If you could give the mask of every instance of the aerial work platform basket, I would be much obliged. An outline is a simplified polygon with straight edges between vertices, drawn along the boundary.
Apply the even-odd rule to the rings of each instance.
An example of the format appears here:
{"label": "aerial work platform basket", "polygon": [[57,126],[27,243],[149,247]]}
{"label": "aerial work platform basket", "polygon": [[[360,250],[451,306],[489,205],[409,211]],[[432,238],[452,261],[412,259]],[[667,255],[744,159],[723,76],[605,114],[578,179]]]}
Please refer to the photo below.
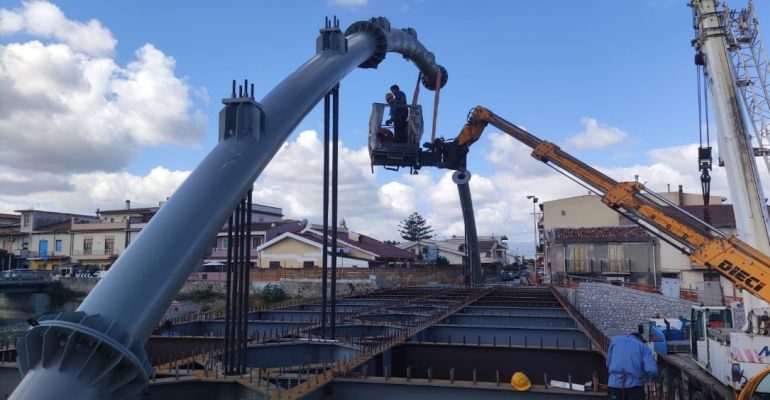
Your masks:
{"label": "aerial work platform basket", "polygon": [[408,111],[406,142],[402,143],[396,141],[394,126],[385,124],[390,111],[390,105],[383,103],[373,103],[369,131],[369,150],[372,168],[379,165],[383,166],[387,169],[397,169],[401,167],[411,167],[419,170],[420,143],[422,138],[424,128],[421,105],[405,105]]}

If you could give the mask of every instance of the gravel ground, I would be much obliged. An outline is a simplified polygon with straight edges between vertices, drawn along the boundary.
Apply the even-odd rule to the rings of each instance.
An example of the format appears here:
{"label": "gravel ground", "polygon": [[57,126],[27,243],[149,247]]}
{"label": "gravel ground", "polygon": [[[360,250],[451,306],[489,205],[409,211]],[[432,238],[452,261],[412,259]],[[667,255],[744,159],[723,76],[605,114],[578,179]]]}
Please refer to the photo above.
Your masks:
{"label": "gravel ground", "polygon": [[164,315],[163,320],[168,320],[187,315],[198,313],[205,309],[209,311],[212,310],[223,309],[225,304],[225,300],[218,300],[211,303],[184,302],[180,302],[178,309],[170,306]]}
{"label": "gravel ground", "polygon": [[12,341],[14,342],[21,338],[25,333],[30,326],[25,322],[12,323],[14,324],[4,325],[0,326],[0,342]]}

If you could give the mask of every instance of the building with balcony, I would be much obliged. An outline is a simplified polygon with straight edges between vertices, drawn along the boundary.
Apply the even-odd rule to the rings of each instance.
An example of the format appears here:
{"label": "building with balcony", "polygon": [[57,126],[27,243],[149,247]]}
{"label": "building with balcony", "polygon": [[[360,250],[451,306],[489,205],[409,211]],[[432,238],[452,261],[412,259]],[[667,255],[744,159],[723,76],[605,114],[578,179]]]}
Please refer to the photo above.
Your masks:
{"label": "building with balcony", "polygon": [[5,242],[11,241],[11,252],[22,261],[16,267],[49,270],[61,266],[70,264],[71,244],[70,226],[75,222],[93,222],[98,221],[98,217],[86,215],[30,209],[16,210],[19,214],[20,222],[18,232],[11,232],[11,237],[5,236]]}
{"label": "building with balcony", "polygon": [[[107,269],[128,248],[163,205],[161,201],[157,207],[145,207],[133,208],[127,199],[125,208],[109,210],[97,210],[95,216],[37,210],[17,210],[18,214],[0,214],[0,250],[3,257],[0,261],[0,266],[18,268],[26,268],[46,270],[60,269],[67,273],[76,269]],[[252,226],[253,241],[252,245],[254,249],[264,242],[268,229],[281,230],[275,227],[284,223],[281,208],[252,204],[252,220],[255,221]],[[215,240],[214,248],[206,254],[206,261],[226,261],[227,235],[228,228],[226,223]]]}
{"label": "building with balcony", "polygon": [[17,214],[10,214],[0,213],[0,270],[15,269],[21,268],[21,259],[18,255],[14,254],[14,247],[21,248],[19,243],[16,247],[14,245],[18,240],[20,236],[20,225],[21,217]]}
{"label": "building with balcony", "polygon": [[[256,267],[258,263],[259,257],[258,247],[270,239],[288,230],[296,228],[298,225],[303,226],[301,222],[290,220],[282,220],[283,214],[281,208],[268,206],[257,204],[251,204],[251,216],[252,222],[249,228],[251,236],[251,243],[248,244],[250,251],[250,267]],[[222,270],[227,261],[229,238],[229,221],[222,228],[215,238],[213,245],[210,249],[204,256],[204,269],[211,270]]]}
{"label": "building with balcony", "polygon": [[70,256],[72,253],[72,237],[70,233],[70,228],[75,218],[71,218],[66,221],[40,227],[33,231],[30,235],[30,241],[32,250],[27,250],[26,255],[30,269],[52,270],[58,267],[62,267],[70,264]]}
{"label": "building with balcony", "polygon": [[[557,228],[605,228],[635,225],[633,221],[612,210],[601,202],[601,196],[587,195],[549,201],[543,203],[543,227],[545,267],[551,273],[568,273],[565,262],[571,258],[568,252],[564,257],[559,253],[564,251],[564,240],[557,242]],[[655,284],[660,282],[662,277],[679,279],[683,288],[695,288],[699,282],[710,280],[720,280],[719,276],[709,272],[704,266],[694,264],[681,251],[655,236],[648,234],[653,240],[650,250],[648,269],[653,272],[646,278],[640,274],[643,267],[636,268],[632,257],[623,256],[627,259],[631,258],[631,274],[617,274],[614,279]],[[731,204],[724,204],[725,198],[712,195],[709,207],[712,225],[728,234],[735,234],[735,221]],[[685,193],[680,186],[678,191],[668,191],[659,194],[694,216],[704,219],[703,199],[701,193]],[[606,234],[605,244],[623,243],[624,251],[631,246],[627,240],[617,241],[611,235],[623,239],[619,232]],[[600,273],[602,256],[597,255],[594,259],[593,270],[594,276],[605,276]],[[725,295],[733,295],[734,288],[725,280],[722,285],[725,290]],[[569,270],[584,270],[583,265],[571,265]],[[634,246],[636,250],[648,246],[640,243]],[[643,263],[644,257],[639,256],[636,264]],[[597,246],[595,241],[590,245]],[[595,250],[602,253],[606,250]]]}
{"label": "building with balcony", "polygon": [[551,271],[558,275],[565,275],[616,280],[647,284],[657,284],[660,274],[656,266],[656,250],[657,240],[644,229],[635,225],[620,225],[618,226],[582,228],[556,228],[547,232],[548,256]]}

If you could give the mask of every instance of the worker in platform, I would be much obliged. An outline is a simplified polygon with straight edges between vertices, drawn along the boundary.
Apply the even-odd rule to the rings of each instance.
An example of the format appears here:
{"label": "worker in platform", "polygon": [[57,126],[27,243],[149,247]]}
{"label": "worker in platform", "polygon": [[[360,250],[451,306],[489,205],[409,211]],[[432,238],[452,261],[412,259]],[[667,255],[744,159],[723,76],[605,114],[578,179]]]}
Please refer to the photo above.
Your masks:
{"label": "worker in platform", "polygon": [[658,373],[656,363],[651,350],[645,343],[644,339],[640,333],[633,333],[626,336],[614,336],[611,340],[606,360],[609,376],[608,384],[609,388],[609,400],[644,400],[645,396],[644,386],[646,380],[652,380],[656,378]]}
{"label": "worker in platform", "polygon": [[408,111],[406,95],[400,90],[399,86],[395,84],[391,86],[390,91],[393,97],[385,96],[390,106],[390,118],[389,122],[393,123],[396,143],[407,143],[407,127]]}

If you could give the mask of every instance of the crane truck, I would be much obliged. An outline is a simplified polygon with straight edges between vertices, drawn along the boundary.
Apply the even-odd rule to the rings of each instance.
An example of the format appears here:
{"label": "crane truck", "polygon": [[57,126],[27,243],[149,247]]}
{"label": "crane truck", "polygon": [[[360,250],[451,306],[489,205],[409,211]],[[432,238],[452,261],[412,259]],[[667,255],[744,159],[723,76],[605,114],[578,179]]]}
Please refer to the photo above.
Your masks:
{"label": "crane truck", "polygon": [[[457,137],[452,140],[439,139],[425,149],[425,160],[437,161],[436,166],[463,166],[470,146],[478,140],[486,126],[491,125],[533,149],[532,156],[582,184],[592,191],[602,196],[603,203],[688,255],[693,263],[715,270],[738,287],[764,300],[770,300],[770,257],[735,236],[728,236],[714,227],[681,209],[664,197],[648,189],[640,182],[619,182],[572,156],[553,143],[542,140],[480,105],[471,111],[467,122]],[[695,306],[688,324],[680,323],[672,329],[681,331],[689,324],[689,355],[657,351],[661,379],[660,386],[665,399],[733,399],[750,378],[765,369],[770,359],[768,348],[763,343],[768,337],[750,333],[740,330],[729,307]]]}
{"label": "crane truck", "polygon": [[[770,320],[768,314],[770,259],[770,233],[768,229],[768,214],[754,156],[763,152],[753,149],[738,90],[747,83],[738,78],[729,54],[737,50],[736,41],[729,28],[729,9],[720,10],[717,0],[690,0],[696,36],[692,43],[696,50],[696,64],[704,70],[715,116],[721,164],[725,167],[736,218],[737,236],[729,236],[681,210],[662,196],[648,190],[640,182],[617,182],[564,152],[552,143],[539,139],[483,107],[473,109],[464,128],[454,140],[436,139],[423,145],[422,150],[416,141],[397,146],[380,143],[373,128],[370,137],[370,151],[373,165],[408,167],[415,171],[424,166],[452,169],[467,177],[466,158],[470,146],[478,140],[485,127],[490,124],[533,149],[533,157],[547,163],[576,178],[602,197],[605,204],[646,228],[657,236],[689,256],[692,263],[713,269],[742,290],[746,322],[734,320],[732,310],[727,307],[694,307],[691,314],[689,355],[660,352],[662,391],[667,398],[729,398],[747,384],[748,379],[770,366],[770,337],[759,330]],[[698,157],[701,169],[711,169],[710,147]],[[653,325],[661,329],[665,319]],[[707,178],[704,182],[704,198],[708,187]]]}
{"label": "crane truck", "polygon": [[[482,106],[477,106],[470,113],[466,124],[455,139],[438,138],[419,149],[411,142],[410,157],[382,157],[372,151],[372,165],[392,165],[407,166],[414,170],[427,166],[456,170],[455,174],[465,172],[470,146],[478,141],[487,125],[491,125],[533,149],[532,156],[577,181],[601,196],[603,203],[686,254],[693,263],[716,271],[740,289],[762,301],[770,301],[770,256],[734,235],[726,235],[716,228],[681,209],[664,197],[648,189],[640,182],[618,182],[567,153],[555,144],[540,139]],[[723,306],[694,306],[689,321],[660,319],[654,320],[650,330],[653,340],[651,346],[656,351],[660,372],[660,391],[665,399],[732,399],[770,364],[770,337],[760,334],[769,332],[756,321],[770,321],[766,313],[757,316],[758,309],[748,309],[747,325],[741,329],[741,321],[736,321],[731,308]],[[372,148],[380,152],[395,151],[387,144],[377,143],[377,136],[371,135]],[[686,342],[686,353],[674,352],[675,344]]]}

